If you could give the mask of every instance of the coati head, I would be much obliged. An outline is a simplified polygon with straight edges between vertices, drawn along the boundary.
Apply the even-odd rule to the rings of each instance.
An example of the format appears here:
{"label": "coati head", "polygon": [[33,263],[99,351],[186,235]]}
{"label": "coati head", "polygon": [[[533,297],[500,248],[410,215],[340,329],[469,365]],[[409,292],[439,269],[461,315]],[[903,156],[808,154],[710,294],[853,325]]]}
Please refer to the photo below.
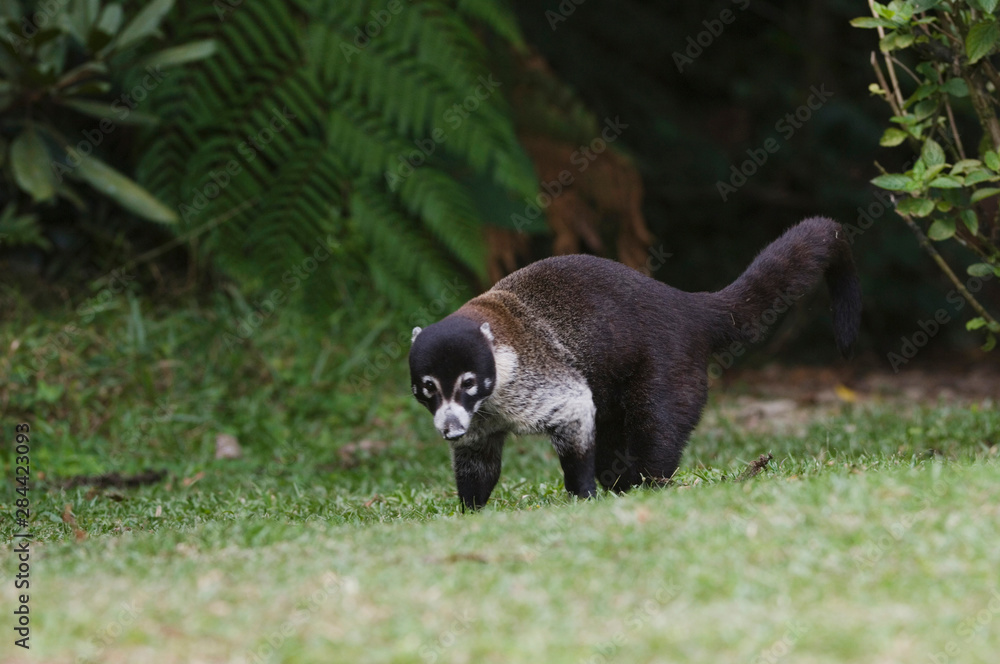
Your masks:
{"label": "coati head", "polygon": [[489,323],[479,324],[466,317],[450,316],[424,329],[414,327],[409,358],[413,394],[434,416],[434,425],[447,440],[457,440],[467,432],[473,415],[493,392],[497,380],[493,349],[494,339]]}

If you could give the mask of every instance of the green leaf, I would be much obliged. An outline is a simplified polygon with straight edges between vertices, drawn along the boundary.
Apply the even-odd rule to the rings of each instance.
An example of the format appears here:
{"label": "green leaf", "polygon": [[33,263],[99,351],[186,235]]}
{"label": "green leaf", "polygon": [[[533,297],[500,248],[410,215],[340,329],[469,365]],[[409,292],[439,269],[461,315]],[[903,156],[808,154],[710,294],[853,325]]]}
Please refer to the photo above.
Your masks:
{"label": "green leaf", "polygon": [[973,210],[967,209],[961,212],[961,217],[963,222],[972,234],[977,234],[978,232],[979,224],[977,215]]}
{"label": "green leaf", "polygon": [[1000,188],[982,188],[977,190],[971,195],[970,200],[972,203],[976,203],[980,201],[1000,193]]}
{"label": "green leaf", "polygon": [[35,202],[45,201],[54,197],[56,181],[51,166],[52,161],[42,137],[35,129],[29,127],[19,134],[12,143],[9,156],[15,181],[22,190],[31,195]]}
{"label": "green leaf", "polygon": [[912,215],[918,217],[924,217],[930,214],[934,209],[934,201],[922,198],[905,198],[897,204],[897,211],[902,214]]}
{"label": "green leaf", "polygon": [[991,53],[1000,37],[1000,28],[994,18],[990,17],[979,22],[970,29],[966,39],[966,54],[971,65]]}
{"label": "green leaf", "polygon": [[71,173],[134,213],[147,219],[164,223],[175,223],[178,219],[175,211],[167,207],[146,190],[119,172],[93,157],[81,155],[71,148],[68,155],[75,160],[79,160],[79,166]]}
{"label": "green leaf", "polygon": [[995,348],[997,344],[997,340],[995,335],[991,330],[987,336],[987,340],[985,344],[980,349],[985,352],[990,352]]}
{"label": "green leaf", "polygon": [[191,42],[178,46],[165,49],[147,56],[137,63],[137,67],[159,66],[165,68],[203,59],[208,57],[216,52],[216,42],[210,39]]}
{"label": "green leaf", "polygon": [[123,13],[121,5],[117,4],[110,4],[105,6],[95,27],[102,32],[113,36],[120,28],[123,20]]}
{"label": "green leaf", "polygon": [[969,4],[975,8],[988,13],[993,13],[998,3],[998,0],[968,0]]}
{"label": "green leaf", "polygon": [[154,115],[132,110],[122,107],[116,110],[108,103],[91,100],[70,98],[62,101],[63,105],[89,116],[101,119],[109,119],[117,124],[132,125],[156,125],[160,120]]}
{"label": "green leaf", "polygon": [[986,181],[997,181],[997,175],[984,168],[978,168],[965,176],[965,186],[971,186]]}
{"label": "green leaf", "polygon": [[881,188],[893,191],[903,191],[912,181],[910,177],[902,174],[885,174],[872,179],[871,183]]}
{"label": "green leaf", "polygon": [[152,0],[125,25],[118,37],[115,48],[121,50],[147,37],[157,33],[161,20],[173,7],[174,0]]}
{"label": "green leaf", "polygon": [[951,202],[943,199],[940,199],[935,202],[935,207],[937,211],[944,212],[948,212],[952,210],[954,206]]}
{"label": "green leaf", "polygon": [[957,77],[953,77],[940,86],[940,89],[956,97],[967,97],[969,94],[969,90],[966,82],[963,78]]}
{"label": "green leaf", "polygon": [[945,163],[945,153],[939,144],[929,137],[925,142],[921,152],[921,158],[925,163],[929,167],[940,165]]}
{"label": "green leaf", "polygon": [[919,102],[913,109],[914,122],[918,122],[928,118],[935,114],[937,110],[938,104],[937,100],[933,99],[926,99]]}
{"label": "green leaf", "polygon": [[969,170],[969,169],[981,166],[981,162],[976,159],[964,159],[957,162],[953,167],[950,172],[951,175],[961,174]]}
{"label": "green leaf", "polygon": [[889,33],[882,38],[879,43],[880,50],[886,52],[903,49],[911,45],[915,41],[915,36],[909,32],[901,32],[895,31]]}
{"label": "green leaf", "polygon": [[945,188],[961,188],[963,185],[962,181],[958,178],[951,176],[938,176],[928,184],[930,187]]}
{"label": "green leaf", "polygon": [[1000,157],[994,150],[988,150],[983,156],[983,160],[985,163],[991,170],[996,171],[1000,170]]}
{"label": "green leaf", "polygon": [[880,140],[880,145],[889,147],[898,145],[904,141],[909,136],[905,131],[895,128],[888,128],[885,132]]}
{"label": "green leaf", "polygon": [[922,174],[921,179],[926,182],[933,179],[946,168],[946,163],[940,163],[926,169]]}
{"label": "green leaf", "polygon": [[930,239],[937,241],[942,241],[951,238],[955,233],[955,224],[953,219],[948,218],[944,219],[939,219],[934,221],[929,228],[927,234]]}
{"label": "green leaf", "polygon": [[922,83],[907,100],[905,106],[908,107],[914,103],[928,97],[940,89],[936,83]]}
{"label": "green leaf", "polygon": [[971,276],[979,277],[994,276],[994,268],[990,265],[986,263],[977,263],[967,267],[967,273]]}
{"label": "green leaf", "polygon": [[851,20],[850,25],[854,27],[866,29],[872,28],[883,27],[894,29],[899,26],[897,24],[886,19],[874,17],[859,17]]}
{"label": "green leaf", "polygon": [[984,327],[988,324],[985,319],[981,317],[977,317],[970,320],[966,322],[966,330],[973,331]]}

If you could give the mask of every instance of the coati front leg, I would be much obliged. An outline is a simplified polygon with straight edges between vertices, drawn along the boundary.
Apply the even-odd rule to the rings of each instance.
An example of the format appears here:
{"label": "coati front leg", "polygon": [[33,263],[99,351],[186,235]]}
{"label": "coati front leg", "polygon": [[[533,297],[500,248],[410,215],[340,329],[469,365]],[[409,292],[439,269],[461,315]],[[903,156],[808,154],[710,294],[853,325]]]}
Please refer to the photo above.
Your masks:
{"label": "coati front leg", "polygon": [[562,403],[553,410],[547,429],[563,470],[565,487],[568,492],[581,498],[588,498],[596,495],[595,469],[596,446],[595,441],[595,423],[596,411],[590,390],[581,379],[575,389],[563,396]]}
{"label": "coati front leg", "polygon": [[478,510],[486,504],[499,479],[501,470],[502,452],[506,432],[497,432],[478,440],[461,441],[452,447],[453,466],[459,498],[463,509]]}

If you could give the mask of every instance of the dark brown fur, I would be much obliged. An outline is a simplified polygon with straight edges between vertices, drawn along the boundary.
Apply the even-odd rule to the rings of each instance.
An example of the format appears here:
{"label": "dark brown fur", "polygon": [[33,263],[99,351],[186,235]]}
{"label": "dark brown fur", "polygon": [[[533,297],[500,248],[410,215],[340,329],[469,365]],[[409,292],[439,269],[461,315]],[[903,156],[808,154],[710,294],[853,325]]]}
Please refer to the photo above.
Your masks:
{"label": "dark brown fur", "polygon": [[[597,409],[594,440],[586,454],[578,455],[559,445],[561,432],[539,429],[552,434],[564,469],[567,489],[578,495],[592,495],[594,476],[607,489],[625,490],[646,480],[670,477],[677,468],[687,439],[699,420],[708,395],[707,367],[711,354],[735,343],[755,342],[765,324],[826,276],[834,310],[835,337],[841,352],[848,353],[857,336],[861,306],[860,291],[849,248],[840,225],[826,218],[810,218],[795,226],[762,251],[740,278],[718,293],[682,292],[613,261],[585,255],[562,256],[539,261],[510,275],[451,315],[449,319],[491,324],[496,347],[509,346],[517,352],[524,399],[531,399],[535,386],[552,377],[583,375]],[[505,431],[499,423],[490,429],[489,443],[475,439],[456,447],[455,475],[476,486],[474,507],[483,505],[499,475],[499,451]],[[479,462],[488,457],[489,478],[477,483]],[[517,410],[516,395],[503,397],[506,413]]]}

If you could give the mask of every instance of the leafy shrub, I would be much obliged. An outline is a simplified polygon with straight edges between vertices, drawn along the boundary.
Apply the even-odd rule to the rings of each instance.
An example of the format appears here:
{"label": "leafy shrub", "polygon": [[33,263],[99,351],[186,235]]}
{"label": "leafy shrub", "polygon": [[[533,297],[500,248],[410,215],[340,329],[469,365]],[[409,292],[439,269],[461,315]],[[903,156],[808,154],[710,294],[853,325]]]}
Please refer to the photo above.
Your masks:
{"label": "leafy shrub", "polygon": [[[979,315],[966,323],[969,330],[984,328],[987,335],[985,350],[994,348],[1000,324],[969,290],[932,243],[953,241],[971,251],[977,261],[966,266],[967,274],[977,278],[1000,276],[1000,228],[995,201],[987,201],[1000,193],[1000,121],[998,117],[1000,74],[991,59],[1000,44],[1000,23],[997,16],[998,0],[895,0],[887,4],[871,3],[873,16],[856,18],[853,26],[878,30],[885,73],[873,53],[872,60],[878,82],[870,86],[873,93],[882,97],[893,110],[892,123],[880,140],[884,147],[906,143],[919,155],[905,173],[883,173],[871,182],[898,195],[896,208],[922,245]],[[961,121],[963,110],[971,110],[981,135],[968,131]],[[917,63],[912,67],[902,60],[903,52]]]}
{"label": "leafy shrub", "polygon": [[81,211],[88,209],[88,199],[98,195],[108,197],[127,210],[148,220],[168,223],[176,221],[176,213],[120,171],[128,165],[110,165],[95,155],[118,125],[155,125],[156,117],[138,109],[130,89],[146,91],[163,77],[160,69],[203,58],[212,52],[212,42],[202,41],[143,55],[147,42],[159,34],[160,23],[173,4],[173,0],[154,0],[128,18],[121,4],[87,0],[70,0],[65,2],[21,3],[9,0],[0,3],[0,194],[9,203],[0,213],[0,233],[10,244],[48,245],[38,226],[38,207],[63,199]]}

